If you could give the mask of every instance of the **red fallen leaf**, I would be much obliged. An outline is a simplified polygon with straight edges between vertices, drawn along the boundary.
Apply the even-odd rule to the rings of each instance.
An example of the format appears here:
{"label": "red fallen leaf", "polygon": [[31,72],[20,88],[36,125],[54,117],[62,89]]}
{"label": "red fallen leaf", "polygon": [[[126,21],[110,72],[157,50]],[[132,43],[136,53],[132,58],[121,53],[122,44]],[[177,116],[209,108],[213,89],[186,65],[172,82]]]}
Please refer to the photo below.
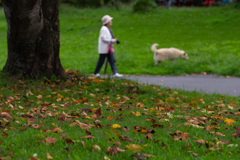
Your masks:
{"label": "red fallen leaf", "polygon": [[158,128],[163,128],[164,126],[160,124],[153,124],[152,126],[153,128],[160,127]]}
{"label": "red fallen leaf", "polygon": [[3,132],[2,137],[7,138],[8,136],[8,134],[7,133],[4,133]]}
{"label": "red fallen leaf", "polygon": [[235,138],[236,138],[240,137],[240,129],[237,127],[235,127],[236,131],[236,133],[232,134]]}
{"label": "red fallen leaf", "polygon": [[56,138],[48,137],[46,138],[45,139],[46,143],[49,144],[53,144],[57,142],[58,140]]}

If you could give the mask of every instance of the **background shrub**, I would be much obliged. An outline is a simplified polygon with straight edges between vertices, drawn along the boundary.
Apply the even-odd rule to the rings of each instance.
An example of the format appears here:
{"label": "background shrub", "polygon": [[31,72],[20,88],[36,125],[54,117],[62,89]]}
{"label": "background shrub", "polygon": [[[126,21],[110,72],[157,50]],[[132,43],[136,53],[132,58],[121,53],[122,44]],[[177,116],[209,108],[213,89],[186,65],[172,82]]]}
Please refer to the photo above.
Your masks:
{"label": "background shrub", "polygon": [[134,4],[133,5],[133,11],[136,12],[145,12],[150,10],[156,7],[157,5],[154,0],[135,0]]}
{"label": "background shrub", "polygon": [[72,4],[76,5],[80,7],[100,7],[104,4],[104,0],[60,0],[60,2]]}

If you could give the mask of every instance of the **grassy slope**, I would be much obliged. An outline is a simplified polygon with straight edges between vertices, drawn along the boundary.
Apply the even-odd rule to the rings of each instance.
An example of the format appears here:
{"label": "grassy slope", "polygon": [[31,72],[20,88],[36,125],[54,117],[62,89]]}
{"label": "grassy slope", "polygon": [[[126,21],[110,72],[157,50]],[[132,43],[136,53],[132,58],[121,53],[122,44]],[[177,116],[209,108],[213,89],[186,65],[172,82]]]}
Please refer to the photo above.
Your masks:
{"label": "grassy slope", "polygon": [[[240,137],[234,138],[233,134],[236,133],[235,127],[239,126],[239,98],[216,95],[201,94],[194,92],[188,92],[161,88],[156,86],[146,86],[123,80],[117,80],[109,79],[101,80],[80,76],[64,81],[58,80],[54,81],[46,80],[19,80],[18,78],[8,77],[1,75],[0,88],[1,88],[0,97],[0,146],[1,144],[0,157],[7,157],[8,156],[18,160],[31,158],[34,153],[37,153],[39,159],[47,159],[45,154],[49,153],[54,159],[90,160],[88,159],[104,159],[105,156],[115,160],[131,160],[135,157],[142,158],[134,153],[151,154],[157,159],[211,159],[215,160],[220,159],[240,159],[239,150]],[[118,144],[117,147],[126,150],[123,152],[119,152],[115,155],[110,155],[106,148],[113,147],[116,140]],[[88,131],[82,126],[72,124],[78,121],[92,126]],[[143,150],[138,150],[134,147],[127,149],[130,144],[140,145]],[[92,151],[93,144],[97,144],[101,149],[101,151]],[[57,142],[47,143],[47,137],[56,138]],[[228,119],[234,120],[235,123],[227,125],[225,121]],[[101,116],[94,115],[97,109],[101,109]],[[84,136],[91,134],[94,138],[86,139]],[[113,128],[113,124],[118,124],[122,128]],[[138,86],[138,89],[133,87],[130,86]],[[64,138],[68,137],[68,141]]]}
{"label": "grassy slope", "polygon": [[[158,9],[154,12],[145,14],[134,14],[128,7],[119,11],[107,8],[103,8],[94,10],[90,9],[78,9],[64,4],[60,9],[61,39],[61,59],[62,63],[65,68],[78,69],[82,72],[90,74],[94,69],[98,58],[97,49],[97,42],[99,31],[101,24],[100,20],[103,15],[108,14],[114,17],[113,24],[113,30],[116,37],[121,40],[121,44],[115,46],[117,65],[119,72],[126,74],[186,74],[206,72],[213,74],[240,76],[240,65],[239,61],[240,55],[240,32],[239,28],[240,24],[239,10],[228,6],[224,7],[198,8],[173,8],[168,10],[164,9]],[[185,50],[189,55],[190,61],[178,60],[174,62],[168,61],[156,66],[154,64],[152,51],[150,49],[151,45],[156,42],[162,47],[175,47]],[[2,68],[6,60],[6,23],[2,13],[0,16],[0,38],[1,42],[0,47],[0,68]],[[1,8],[0,12],[3,13]],[[110,69],[107,71],[110,73]]]}

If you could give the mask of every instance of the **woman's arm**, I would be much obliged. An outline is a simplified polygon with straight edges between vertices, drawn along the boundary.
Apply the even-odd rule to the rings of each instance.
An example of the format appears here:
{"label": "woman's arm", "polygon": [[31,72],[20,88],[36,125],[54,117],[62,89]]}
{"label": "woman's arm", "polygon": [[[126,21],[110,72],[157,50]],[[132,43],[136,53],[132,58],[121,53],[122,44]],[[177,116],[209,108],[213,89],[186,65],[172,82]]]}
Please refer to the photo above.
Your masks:
{"label": "woman's arm", "polygon": [[101,40],[106,43],[111,44],[116,43],[117,40],[116,39],[112,39],[110,34],[108,30],[104,29],[102,29],[100,35]]}

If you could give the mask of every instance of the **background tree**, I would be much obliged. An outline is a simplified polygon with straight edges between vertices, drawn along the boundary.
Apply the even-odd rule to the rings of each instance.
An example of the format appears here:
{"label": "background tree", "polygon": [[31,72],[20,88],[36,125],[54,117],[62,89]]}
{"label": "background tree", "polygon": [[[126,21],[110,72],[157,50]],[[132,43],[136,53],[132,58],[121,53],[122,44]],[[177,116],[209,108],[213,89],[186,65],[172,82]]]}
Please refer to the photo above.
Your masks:
{"label": "background tree", "polygon": [[65,71],[62,66],[60,60],[59,56],[60,40],[59,32],[58,5],[58,0],[2,0],[3,5],[8,27],[7,39],[8,41],[8,56],[7,61],[2,71],[13,74],[21,74],[35,76],[45,76],[50,77],[53,75],[62,76],[66,75]]}

